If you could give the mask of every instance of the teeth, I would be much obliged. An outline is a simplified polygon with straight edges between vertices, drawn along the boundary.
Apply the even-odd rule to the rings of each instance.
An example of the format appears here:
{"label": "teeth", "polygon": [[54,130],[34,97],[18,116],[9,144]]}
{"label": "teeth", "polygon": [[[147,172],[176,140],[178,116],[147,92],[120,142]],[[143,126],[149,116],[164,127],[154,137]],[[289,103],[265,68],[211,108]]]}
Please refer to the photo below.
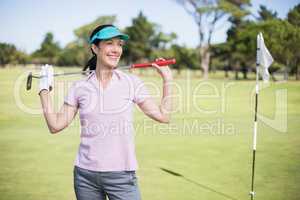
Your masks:
{"label": "teeth", "polygon": [[109,57],[114,59],[118,59],[120,57],[114,56],[109,56]]}

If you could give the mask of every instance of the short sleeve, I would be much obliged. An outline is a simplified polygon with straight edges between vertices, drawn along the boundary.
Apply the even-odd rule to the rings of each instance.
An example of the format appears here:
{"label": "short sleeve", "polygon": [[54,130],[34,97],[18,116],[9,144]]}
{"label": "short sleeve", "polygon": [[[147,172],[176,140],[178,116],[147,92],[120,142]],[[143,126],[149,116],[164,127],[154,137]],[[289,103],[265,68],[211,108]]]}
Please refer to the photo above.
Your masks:
{"label": "short sleeve", "polygon": [[133,98],[134,103],[139,104],[146,100],[146,99],[150,97],[149,91],[148,90],[145,84],[139,77],[135,76],[134,79],[134,100]]}
{"label": "short sleeve", "polygon": [[76,90],[76,82],[74,82],[68,90],[68,91],[64,99],[64,102],[68,104],[69,105],[77,107],[78,105],[78,99],[76,93],[77,93]]}

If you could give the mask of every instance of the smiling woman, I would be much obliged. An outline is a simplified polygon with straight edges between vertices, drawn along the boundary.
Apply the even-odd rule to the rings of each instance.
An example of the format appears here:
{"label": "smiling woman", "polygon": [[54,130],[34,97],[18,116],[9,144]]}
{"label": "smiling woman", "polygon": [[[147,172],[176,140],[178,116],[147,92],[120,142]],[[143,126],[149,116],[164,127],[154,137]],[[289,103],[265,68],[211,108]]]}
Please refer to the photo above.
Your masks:
{"label": "smiling woman", "polygon": [[[84,68],[85,71],[88,67],[91,71],[96,69],[97,57],[97,52],[99,52],[100,47],[99,45],[105,46],[109,46],[111,48],[117,47],[114,52],[110,51],[111,55],[110,55],[113,60],[118,61],[113,65],[117,65],[122,53],[122,49],[125,40],[126,42],[129,38],[129,36],[120,32],[117,28],[112,25],[108,24],[106,25],[101,25],[95,29],[92,33],[90,37],[90,44],[92,44],[91,50],[93,55],[93,57],[89,60],[87,64]],[[102,51],[103,55],[106,53]]]}
{"label": "smiling woman", "polygon": [[[76,196],[78,200],[96,200],[106,199],[107,195],[110,200],[141,200],[139,189],[137,182],[136,171],[138,167],[135,150],[134,140],[133,117],[133,108],[135,104],[139,106],[143,112],[151,118],[162,123],[168,123],[171,109],[171,89],[172,75],[168,66],[160,67],[155,64],[151,65],[156,68],[163,80],[163,96],[159,107],[152,98],[151,99],[145,85],[140,78],[132,74],[125,73],[117,69],[118,64],[123,51],[123,44],[129,39],[128,35],[121,33],[114,25],[101,25],[94,30],[90,37],[91,50],[93,55],[84,68],[92,70],[88,76],[81,80],[75,81],[69,90],[65,98],[64,103],[59,113],[53,113],[51,98],[49,98],[49,93],[52,87],[53,79],[53,70],[51,66],[44,66],[42,71],[43,77],[40,81],[41,83],[39,92],[47,124],[51,133],[56,133],[62,130],[70,124],[78,110],[80,115],[81,133],[81,140],[74,166],[74,187]],[[165,60],[161,58],[156,60],[159,61]]]}

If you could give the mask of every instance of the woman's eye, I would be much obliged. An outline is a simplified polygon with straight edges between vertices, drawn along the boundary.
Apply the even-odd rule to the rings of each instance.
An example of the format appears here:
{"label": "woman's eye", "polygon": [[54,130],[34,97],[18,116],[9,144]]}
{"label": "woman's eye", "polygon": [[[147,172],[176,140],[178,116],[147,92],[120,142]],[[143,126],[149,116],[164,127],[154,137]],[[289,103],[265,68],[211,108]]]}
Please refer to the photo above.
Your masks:
{"label": "woman's eye", "polygon": [[104,43],[109,44],[111,44],[114,43],[110,40],[108,40]]}

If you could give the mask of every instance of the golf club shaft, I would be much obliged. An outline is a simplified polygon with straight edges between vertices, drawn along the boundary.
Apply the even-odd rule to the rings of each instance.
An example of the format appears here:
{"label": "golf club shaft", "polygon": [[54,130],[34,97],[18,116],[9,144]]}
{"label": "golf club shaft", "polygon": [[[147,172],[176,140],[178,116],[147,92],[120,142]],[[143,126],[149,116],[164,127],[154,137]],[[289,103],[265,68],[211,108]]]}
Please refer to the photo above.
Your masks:
{"label": "golf club shaft", "polygon": [[[56,74],[54,74],[52,75],[56,77],[57,76],[72,75],[80,74],[84,74],[88,72],[92,71],[94,70],[85,70],[87,71],[75,72],[71,72]],[[32,75],[33,78],[38,78],[38,79],[43,77],[44,76],[40,76]]]}
{"label": "golf club shaft", "polygon": [[[175,59],[170,59],[168,60],[163,60],[152,62],[146,63],[142,63],[134,64],[127,66],[123,66],[117,67],[118,69],[125,70],[137,68],[143,68],[153,66],[151,65],[155,64],[159,66],[165,66],[177,63]],[[33,75],[32,72],[30,72],[27,78],[26,86],[26,90],[30,90],[31,89],[32,81],[33,78],[39,79],[43,77],[44,76],[41,76]],[[62,76],[69,75],[84,74],[95,70],[85,70],[87,71],[74,72],[70,72],[58,74],[53,74],[53,76]]]}
{"label": "golf club shaft", "polygon": [[[150,67],[154,64],[156,64],[161,67],[177,63],[175,59],[171,59],[169,60],[165,60],[152,62],[144,63],[133,64],[128,66],[123,66],[117,67],[118,69],[125,70],[137,68],[143,68]],[[74,72],[70,72],[58,74],[53,74],[53,76],[62,76],[69,75],[84,74],[95,70],[85,70],[87,71]],[[40,76],[32,75],[32,78],[38,78],[38,79],[43,77],[44,76]]]}

